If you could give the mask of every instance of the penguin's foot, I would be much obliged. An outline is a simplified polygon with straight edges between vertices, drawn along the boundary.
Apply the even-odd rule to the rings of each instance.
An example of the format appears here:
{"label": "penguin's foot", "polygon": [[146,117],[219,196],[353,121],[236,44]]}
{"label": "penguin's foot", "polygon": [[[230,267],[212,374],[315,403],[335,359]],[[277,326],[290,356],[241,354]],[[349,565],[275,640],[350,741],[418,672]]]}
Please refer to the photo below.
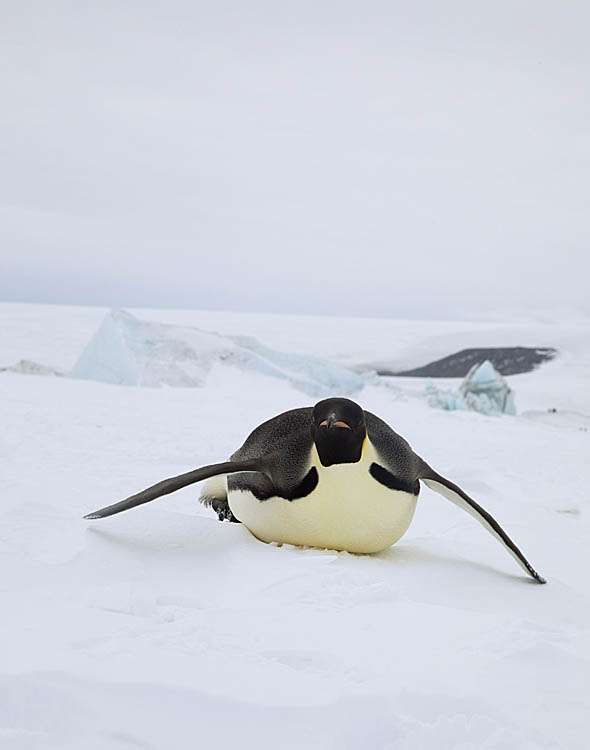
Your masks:
{"label": "penguin's foot", "polygon": [[235,523],[241,523],[233,514],[226,499],[214,499],[211,504],[212,509],[217,513],[219,521],[227,521]]}

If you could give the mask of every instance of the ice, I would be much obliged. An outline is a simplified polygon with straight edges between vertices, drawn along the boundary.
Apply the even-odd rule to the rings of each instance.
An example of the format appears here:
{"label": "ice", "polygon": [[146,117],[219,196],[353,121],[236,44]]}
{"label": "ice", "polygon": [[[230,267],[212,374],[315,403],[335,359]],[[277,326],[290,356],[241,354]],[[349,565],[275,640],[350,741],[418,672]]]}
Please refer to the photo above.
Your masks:
{"label": "ice", "polygon": [[331,394],[350,395],[360,390],[365,382],[363,377],[343,367],[319,358],[274,350],[250,336],[223,336],[194,327],[173,325],[141,320],[126,311],[115,310],[108,313],[69,374],[75,378],[125,385],[154,387],[161,386],[197,387],[204,386],[213,368],[218,364],[285,380],[299,390],[317,398]]}
{"label": "ice", "polygon": [[486,359],[483,363],[474,365],[469,371],[457,391],[438,388],[432,384],[427,387],[428,403],[432,406],[448,410],[472,410],[488,415],[507,413],[514,416],[516,412],[513,393],[503,377],[493,366],[490,361]]}
{"label": "ice", "polygon": [[365,378],[347,369],[316,357],[278,351],[266,346],[253,337],[245,336],[231,336],[231,341],[258,356],[272,365],[274,369],[270,374],[285,373],[293,386],[309,394],[318,396],[328,392],[332,393],[351,394],[361,389],[365,383]]}
{"label": "ice", "polygon": [[480,365],[475,365],[471,368],[460,387],[460,391],[466,403],[468,408],[487,414],[503,413],[515,415],[516,411],[513,394],[502,375],[496,370],[488,359]]}

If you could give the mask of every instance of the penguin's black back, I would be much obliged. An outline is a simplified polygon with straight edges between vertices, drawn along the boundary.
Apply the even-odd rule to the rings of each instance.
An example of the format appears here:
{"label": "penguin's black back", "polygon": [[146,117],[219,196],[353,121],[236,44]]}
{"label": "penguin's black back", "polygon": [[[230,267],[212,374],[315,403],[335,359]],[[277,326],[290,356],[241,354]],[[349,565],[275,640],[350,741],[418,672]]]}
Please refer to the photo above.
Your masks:
{"label": "penguin's black back", "polygon": [[269,497],[277,493],[286,497],[301,483],[306,470],[313,442],[311,432],[312,407],[305,407],[284,412],[263,423],[254,429],[240,448],[231,456],[231,460],[239,461],[273,455],[272,470],[273,484],[264,474],[252,473],[236,473],[228,476],[228,488],[232,490],[247,489],[253,491],[260,498]]}
{"label": "penguin's black back", "polygon": [[408,485],[410,491],[419,494],[419,478],[422,466],[422,461],[414,452],[408,442],[398,434],[384,421],[372,413],[364,411],[368,437],[382,461],[384,468],[392,475]]}

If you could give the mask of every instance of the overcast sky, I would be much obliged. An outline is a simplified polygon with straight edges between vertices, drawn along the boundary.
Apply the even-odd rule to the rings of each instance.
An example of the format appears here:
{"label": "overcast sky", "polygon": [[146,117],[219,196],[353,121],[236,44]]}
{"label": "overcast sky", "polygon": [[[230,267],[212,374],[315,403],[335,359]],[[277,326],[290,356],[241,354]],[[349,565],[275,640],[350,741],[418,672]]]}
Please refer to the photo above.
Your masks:
{"label": "overcast sky", "polygon": [[557,0],[331,2],[215,0],[208,2],[24,2],[0,3],[0,299],[113,305],[402,316],[475,314],[495,309],[566,304],[590,313],[590,2]]}

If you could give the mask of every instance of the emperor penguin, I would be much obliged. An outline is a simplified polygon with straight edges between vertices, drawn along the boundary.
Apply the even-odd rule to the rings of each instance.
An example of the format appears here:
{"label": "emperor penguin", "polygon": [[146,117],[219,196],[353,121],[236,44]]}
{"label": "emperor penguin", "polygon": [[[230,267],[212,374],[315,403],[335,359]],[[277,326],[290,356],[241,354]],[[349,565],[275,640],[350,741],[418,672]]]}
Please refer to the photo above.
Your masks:
{"label": "emperor penguin", "polygon": [[396,543],[407,530],[413,518],[422,482],[474,517],[504,546],[526,573],[539,583],[547,582],[531,565],[514,542],[490,514],[458,486],[435,471],[413,451],[408,442],[378,417],[346,398],[328,398],[313,406],[286,411],[259,425],[227,462],[209,465],[160,482],[119,502],[86,515],[86,519],[99,519],[124,511],[202,480],[209,480],[204,486],[200,501],[216,510],[219,518],[243,523],[255,537],[263,541],[350,551],[354,553],[376,553]]}

